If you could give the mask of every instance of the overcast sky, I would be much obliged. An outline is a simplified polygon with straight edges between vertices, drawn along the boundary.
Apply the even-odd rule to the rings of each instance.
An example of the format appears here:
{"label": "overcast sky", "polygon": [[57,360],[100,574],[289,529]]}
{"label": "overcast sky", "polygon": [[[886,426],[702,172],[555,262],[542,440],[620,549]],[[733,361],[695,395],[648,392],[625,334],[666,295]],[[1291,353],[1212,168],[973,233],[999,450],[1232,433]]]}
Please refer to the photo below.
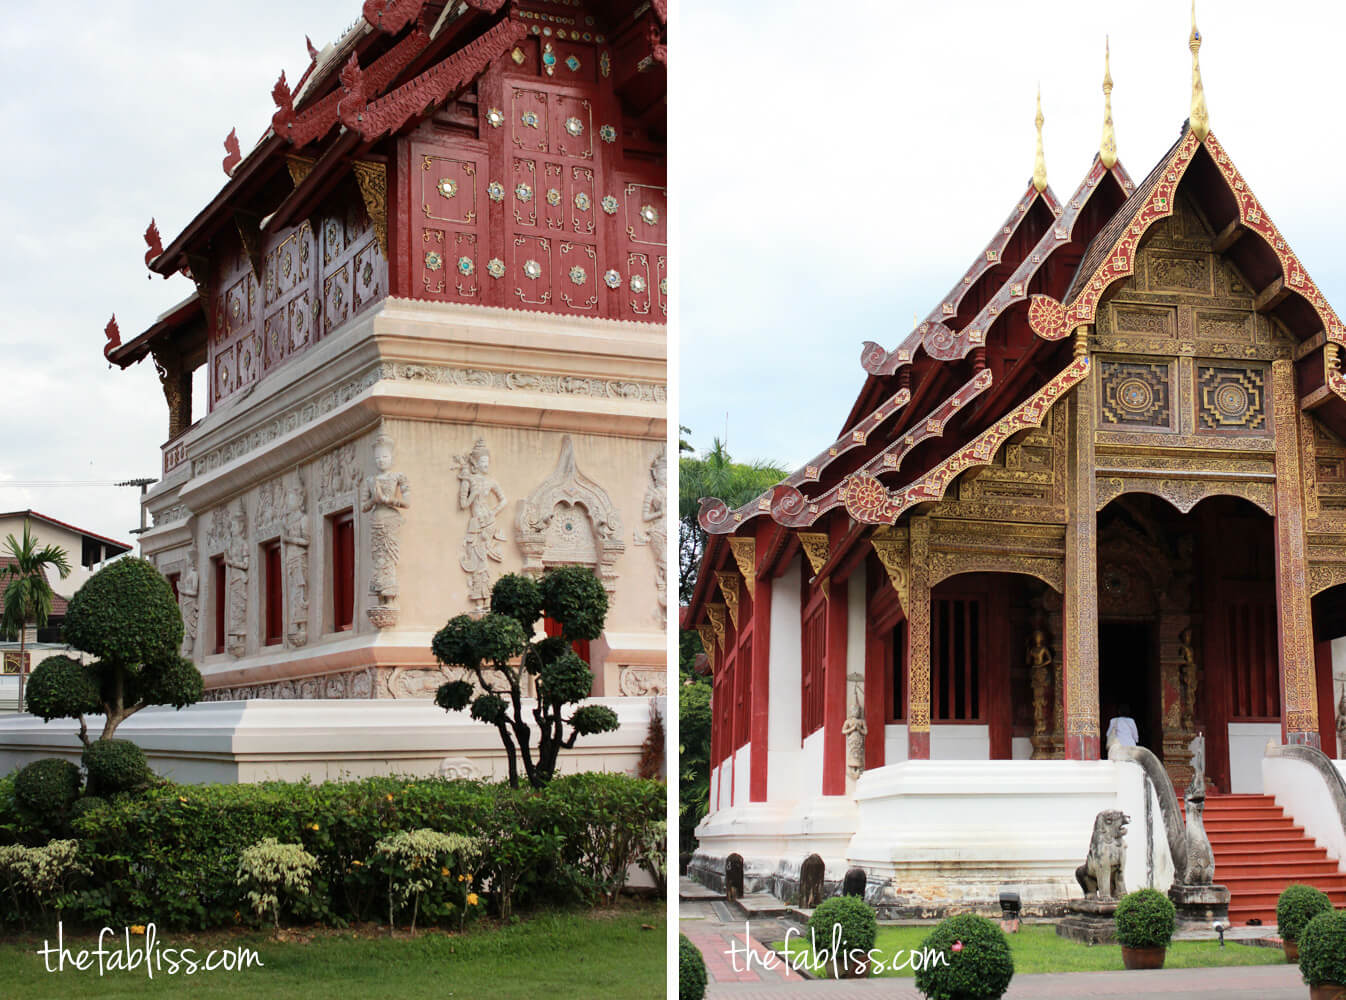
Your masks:
{"label": "overcast sky", "polygon": [[[1096,149],[1102,117],[1102,50],[1105,33],[1112,37],[1113,107],[1121,161],[1138,181],[1176,137],[1189,104],[1188,8],[1181,0],[1138,0],[1129,4],[1031,3],[851,4],[681,0],[674,6],[671,181],[677,208],[675,256],[681,365],[680,418],[701,447],[726,429],[733,454],[800,463],[832,440],[861,383],[860,343],[870,338],[892,347],[959,277],[1023,192],[1032,168],[1034,90],[1042,84],[1048,180],[1061,199],[1073,191]],[[236,125],[246,149],[266,128],[273,108],[269,92],[281,68],[295,81],[307,64],[305,33],[321,48],[360,15],[360,1],[273,3],[245,0],[215,8],[112,0],[71,17],[67,8],[28,4],[13,9],[0,43],[0,119],[8,155],[0,158],[0,192],[9,235],[0,247],[0,288],[7,314],[0,344],[1,397],[0,510],[29,507],[126,541],[139,516],[134,490],[93,486],[51,488],[4,485],[51,480],[108,481],[158,474],[167,411],[150,362],[111,371],[102,356],[103,328],[114,309],[127,340],[192,290],[186,278],[146,280],[142,232],[154,215],[167,243],[221,187],[222,138]],[[1336,240],[1346,214],[1339,175],[1344,113],[1336,81],[1343,15],[1303,0],[1268,5],[1226,0],[1201,5],[1202,63],[1212,127],[1338,311],[1346,307],[1346,266]]]}
{"label": "overcast sky", "polygon": [[[1104,36],[1110,34],[1113,113],[1120,159],[1137,184],[1175,140],[1191,103],[1190,11],[1186,0],[1136,0],[1122,5],[1091,2],[801,3],[680,0],[674,51],[676,79],[673,135],[681,362],[680,419],[700,449],[726,432],[732,455],[801,464],[833,441],[861,385],[860,347],[867,338],[894,347],[960,278],[1023,194],[1032,171],[1034,95],[1041,83],[1048,180],[1063,201],[1075,190],[1098,147],[1103,115]],[[1342,8],[1296,0],[1274,3],[1198,2],[1202,70],[1212,129],[1337,311],[1346,309],[1341,156],[1346,117],[1340,83]]]}
{"label": "overcast sky", "polygon": [[186,277],[147,280],[142,234],[153,215],[167,244],[223,186],[223,139],[236,126],[245,151],[264,132],[274,108],[269,91],[283,67],[294,82],[308,64],[305,34],[321,48],[360,15],[360,0],[267,2],[244,0],[214,6],[109,0],[91,5],[23,4],[7,9],[6,31],[0,35],[0,127],[6,153],[0,158],[0,202],[8,236],[0,245],[0,294],[6,315],[0,333],[0,428],[0,511],[30,508],[127,542],[139,518],[137,490],[105,486],[39,487],[5,485],[41,481],[114,481],[160,474],[160,447],[167,435],[167,408],[150,360],[120,372],[102,357],[103,329],[114,310],[125,342],[149,326],[160,313],[193,291]]}

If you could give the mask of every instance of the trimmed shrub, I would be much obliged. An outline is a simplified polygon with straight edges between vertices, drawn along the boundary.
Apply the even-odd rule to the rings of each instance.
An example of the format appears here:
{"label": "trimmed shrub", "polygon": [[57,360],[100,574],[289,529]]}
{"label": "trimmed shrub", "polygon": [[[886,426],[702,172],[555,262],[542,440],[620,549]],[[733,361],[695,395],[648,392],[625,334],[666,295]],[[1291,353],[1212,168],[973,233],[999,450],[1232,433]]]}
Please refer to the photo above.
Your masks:
{"label": "trimmed shrub", "polygon": [[114,739],[95,741],[85,748],[82,759],[89,778],[89,788],[97,795],[110,795],[118,792],[138,790],[149,783],[152,775],[144,753],[136,744],[126,740]]}
{"label": "trimmed shrub", "polygon": [[932,949],[937,958],[916,971],[914,984],[930,1000],[997,1000],[1007,991],[1014,973],[1012,953],[1004,933],[995,922],[974,914],[961,914],[942,921],[922,943],[922,949]]}
{"label": "trimmed shrub", "polygon": [[34,668],[25,688],[25,704],[29,712],[47,721],[57,718],[64,718],[96,713],[101,710],[100,688],[97,678],[86,665],[71,657],[62,655],[46,658]]}
{"label": "trimmed shrub", "polygon": [[1299,938],[1299,966],[1305,982],[1312,987],[1327,984],[1346,985],[1346,911],[1327,911],[1316,915],[1302,928]]}
{"label": "trimmed shrub", "polygon": [[1123,947],[1140,948],[1168,947],[1175,928],[1175,906],[1166,895],[1154,889],[1146,888],[1128,894],[1118,903],[1114,918],[1119,942]]}
{"label": "trimmed shrub", "polygon": [[1302,884],[1291,884],[1285,888],[1278,899],[1276,911],[1277,915],[1278,936],[1284,941],[1294,942],[1299,940],[1301,931],[1318,914],[1332,911],[1333,907],[1329,897],[1325,893],[1313,886]]}
{"label": "trimmed shrub", "polygon": [[17,916],[26,923],[26,917],[32,911],[26,904],[31,899],[36,905],[36,912],[45,918],[49,909],[60,911],[70,906],[73,897],[69,889],[71,881],[75,876],[88,874],[89,870],[79,859],[79,844],[74,840],[53,840],[43,846],[33,847],[14,845],[0,847],[0,878],[7,888],[8,902],[14,903]]}
{"label": "trimmed shrub", "polygon": [[684,934],[679,934],[679,965],[678,988],[679,1000],[703,1000],[707,989],[708,977],[704,959],[700,951]]}
{"label": "trimmed shrub", "polygon": [[399,831],[376,842],[372,866],[387,878],[387,891],[389,926],[395,928],[396,911],[412,903],[410,930],[414,933],[423,898],[427,900],[425,911],[428,916],[445,916],[456,906],[444,898],[455,882],[462,888],[462,910],[472,905],[470,888],[471,872],[480,850],[477,839],[457,834],[444,834],[426,827],[410,831]]}
{"label": "trimmed shrub", "polygon": [[860,961],[868,962],[868,952],[873,948],[877,933],[876,911],[860,898],[846,896],[828,898],[813,910],[808,925],[816,952],[827,951],[829,962],[835,970],[850,967]]}
{"label": "trimmed shrub", "polygon": [[17,802],[39,816],[46,818],[57,818],[63,816],[75,802],[79,795],[81,779],[79,768],[71,762],[58,758],[47,758],[30,763],[16,773],[14,781],[14,794]]}

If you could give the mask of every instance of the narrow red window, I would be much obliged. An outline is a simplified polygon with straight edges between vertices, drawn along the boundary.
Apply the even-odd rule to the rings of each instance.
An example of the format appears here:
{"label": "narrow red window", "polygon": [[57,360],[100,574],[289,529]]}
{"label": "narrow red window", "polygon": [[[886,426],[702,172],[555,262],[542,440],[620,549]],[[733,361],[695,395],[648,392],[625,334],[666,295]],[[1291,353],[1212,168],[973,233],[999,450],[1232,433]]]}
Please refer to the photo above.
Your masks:
{"label": "narrow red window", "polygon": [[225,652],[225,631],[227,596],[226,589],[226,568],[222,554],[211,558],[212,577],[212,596],[214,624],[214,641],[213,652],[217,654]]}
{"label": "narrow red window", "polygon": [[283,640],[283,595],[281,551],[278,541],[263,546],[264,581],[264,621],[265,627],[264,642],[267,646],[280,644]]}
{"label": "narrow red window", "polygon": [[355,575],[354,568],[354,523],[352,514],[347,512],[336,516],[332,519],[333,613],[333,630],[338,631],[349,630],[353,628]]}

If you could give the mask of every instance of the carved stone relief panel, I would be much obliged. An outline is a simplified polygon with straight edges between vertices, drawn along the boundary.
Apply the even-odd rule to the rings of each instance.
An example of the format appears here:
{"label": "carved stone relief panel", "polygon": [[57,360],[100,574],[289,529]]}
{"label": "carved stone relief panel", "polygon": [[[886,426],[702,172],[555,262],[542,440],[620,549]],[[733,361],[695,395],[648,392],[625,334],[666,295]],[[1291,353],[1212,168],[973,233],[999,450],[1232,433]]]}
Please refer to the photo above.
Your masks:
{"label": "carved stone relief panel", "polygon": [[459,556],[459,564],[468,577],[467,595],[477,611],[484,612],[489,606],[492,585],[490,563],[500,563],[504,558],[499,544],[506,539],[497,526],[497,518],[508,503],[499,482],[489,475],[490,455],[484,439],[478,439],[469,454],[455,456],[453,462],[459,481],[458,508],[470,512]]}
{"label": "carved stone relief panel", "polygon": [[605,490],[578,469],[570,435],[563,437],[557,464],[551,474],[520,504],[516,518],[516,538],[522,552],[524,573],[537,576],[551,565],[581,564],[595,567],[609,592],[615,592],[617,579],[615,562],[624,550],[619,513]]}
{"label": "carved stone relief panel", "polygon": [[[661,447],[651,461],[649,473],[650,482],[645,491],[642,508],[642,521],[645,531],[637,530],[633,538],[635,545],[649,545],[655,564],[655,581],[657,604],[654,614],[656,621],[665,621],[667,610],[667,473],[666,449]],[[735,544],[751,540],[743,539],[730,539],[736,559],[741,551]],[[751,594],[751,571],[748,572],[748,586]]]}
{"label": "carved stone relief panel", "polygon": [[281,533],[287,625],[286,640],[290,646],[299,647],[306,645],[308,638],[308,586],[310,529],[308,518],[308,500],[301,472],[297,469],[285,476],[283,507],[281,515]]}
{"label": "carved stone relief panel", "polygon": [[621,695],[629,697],[647,697],[665,694],[667,680],[664,668],[628,665],[624,664],[619,667],[618,689]]}
{"label": "carved stone relief panel", "polygon": [[394,441],[388,433],[380,433],[373,442],[374,473],[366,478],[362,484],[360,510],[370,516],[370,557],[372,568],[369,590],[378,603],[367,611],[370,622],[379,630],[397,625],[399,611],[397,603],[399,592],[397,569],[400,552],[400,531],[403,520],[402,511],[410,507],[410,487],[406,476],[392,471]]}
{"label": "carved stone relief panel", "polygon": [[354,505],[355,495],[361,483],[362,471],[357,457],[355,442],[350,442],[331,450],[319,457],[317,464],[317,477],[316,486],[319,513],[323,516]]}
{"label": "carved stone relief panel", "polygon": [[200,607],[200,581],[198,569],[199,556],[194,545],[189,551],[178,581],[178,589],[179,606],[184,626],[184,636],[181,651],[183,656],[192,658],[199,629]]}
{"label": "carved stone relief panel", "polygon": [[250,562],[250,542],[248,532],[246,510],[242,498],[234,502],[230,510],[228,542],[225,552],[227,603],[227,651],[237,659],[245,654],[248,626],[248,577]]}

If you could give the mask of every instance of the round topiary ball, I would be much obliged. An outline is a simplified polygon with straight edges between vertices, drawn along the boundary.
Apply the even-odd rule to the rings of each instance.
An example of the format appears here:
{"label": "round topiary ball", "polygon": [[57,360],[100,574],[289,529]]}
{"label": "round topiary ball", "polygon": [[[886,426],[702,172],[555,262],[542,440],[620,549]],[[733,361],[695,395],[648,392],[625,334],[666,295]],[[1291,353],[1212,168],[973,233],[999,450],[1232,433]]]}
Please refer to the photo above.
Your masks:
{"label": "round topiary ball", "polygon": [[707,988],[708,978],[704,959],[699,949],[684,935],[679,934],[679,976],[678,980],[679,1000],[703,1000]]}
{"label": "round topiary ball", "polygon": [[608,608],[608,595],[601,580],[587,567],[573,566],[549,570],[541,579],[540,586],[545,614],[561,625],[564,638],[570,641],[595,639],[601,636]]}
{"label": "round topiary ball", "polygon": [[109,564],[90,578],[70,600],[64,624],[65,638],[76,648],[93,654],[100,659],[115,662],[135,674],[146,662],[164,662],[177,653],[182,641],[183,625],[179,608],[168,582],[149,561],[133,558],[123,558]]}
{"label": "round topiary ball", "polygon": [[1327,911],[1315,915],[1302,929],[1299,936],[1299,967],[1304,980],[1311,988],[1328,984],[1346,985],[1346,911]]}
{"label": "round topiary ball", "polygon": [[922,943],[922,950],[928,949],[948,960],[927,963],[915,972],[915,985],[929,1000],[995,1000],[1006,993],[1014,973],[1013,957],[1006,936],[995,922],[973,914],[962,914],[943,920]]}
{"label": "round topiary ball", "polygon": [[74,803],[79,795],[81,780],[79,768],[70,761],[57,758],[46,758],[28,764],[16,773],[14,781],[14,794],[17,802],[39,816],[56,817],[63,815]]}
{"label": "round topiary ball", "polygon": [[538,687],[541,696],[548,701],[563,704],[573,704],[588,697],[593,685],[593,673],[588,664],[572,651],[568,650],[565,654],[542,666],[539,674]]}
{"label": "round topiary ball", "polygon": [[537,580],[521,574],[507,574],[500,577],[491,588],[490,612],[508,616],[520,623],[526,633],[531,634],[535,624],[542,613],[543,599]]}
{"label": "round topiary ball", "polygon": [[868,953],[873,948],[877,933],[876,911],[861,898],[852,896],[839,896],[826,899],[814,909],[808,924],[814,949],[828,951],[829,962],[837,971],[848,970],[859,961],[868,961]]}
{"label": "round topiary ball", "polygon": [[111,795],[116,793],[136,790],[146,785],[152,776],[144,752],[137,745],[125,739],[97,740],[85,749],[82,758],[89,780],[89,787],[96,795]]}
{"label": "round topiary ball", "polygon": [[25,703],[29,712],[47,721],[58,718],[75,718],[81,715],[98,713],[101,709],[100,686],[98,678],[90,667],[71,657],[61,655],[46,658],[34,668],[25,688]]}
{"label": "round topiary ball", "polygon": [[1307,884],[1291,884],[1284,889],[1277,902],[1277,914],[1278,936],[1284,941],[1294,942],[1299,940],[1301,932],[1312,919],[1321,913],[1333,911],[1333,906],[1329,897],[1321,890]]}
{"label": "round topiary ball", "polygon": [[1118,904],[1114,917],[1118,941],[1123,947],[1138,948],[1160,948],[1168,946],[1175,929],[1175,906],[1165,894],[1153,889],[1147,888],[1126,894]]}
{"label": "round topiary ball", "polygon": [[72,820],[105,807],[109,801],[101,797],[93,795],[86,795],[76,800],[71,809],[71,816]]}

